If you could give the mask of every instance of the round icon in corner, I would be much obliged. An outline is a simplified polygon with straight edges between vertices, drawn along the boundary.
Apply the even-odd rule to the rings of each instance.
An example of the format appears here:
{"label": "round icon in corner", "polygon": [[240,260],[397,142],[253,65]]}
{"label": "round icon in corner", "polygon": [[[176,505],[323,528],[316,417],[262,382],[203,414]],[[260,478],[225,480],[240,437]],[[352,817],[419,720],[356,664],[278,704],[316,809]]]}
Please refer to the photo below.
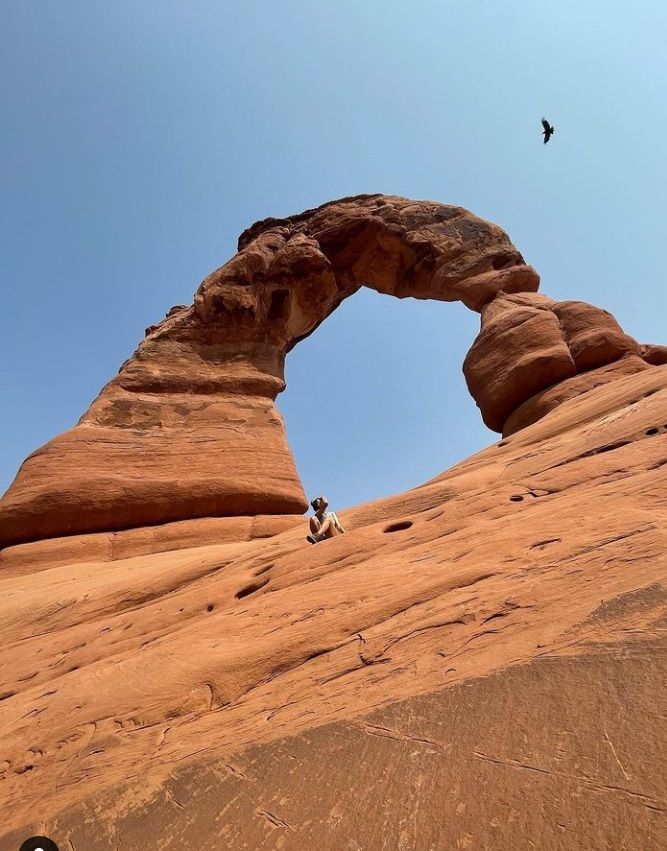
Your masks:
{"label": "round icon in corner", "polygon": [[47,837],[41,836],[33,836],[23,842],[18,851],[59,851],[59,849],[55,842]]}

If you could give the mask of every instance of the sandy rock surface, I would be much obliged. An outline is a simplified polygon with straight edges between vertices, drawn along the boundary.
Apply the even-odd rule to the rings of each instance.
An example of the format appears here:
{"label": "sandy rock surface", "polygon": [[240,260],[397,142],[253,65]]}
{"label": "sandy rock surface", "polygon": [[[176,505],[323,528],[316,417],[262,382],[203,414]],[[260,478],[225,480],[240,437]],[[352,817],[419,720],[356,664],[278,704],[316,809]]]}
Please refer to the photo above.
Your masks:
{"label": "sandy rock surface", "polygon": [[0,714],[4,851],[23,833],[46,831],[68,848],[112,849],[148,847],[202,849],[213,834],[221,847],[257,849],[606,848],[652,851],[663,847],[667,798],[664,771],[664,650],[667,493],[667,370],[658,366],[614,381],[564,403],[536,423],[414,490],[342,513],[350,534],[312,548],[304,543],[302,527],[272,537],[108,561],[63,565],[0,580],[4,683]]}
{"label": "sandy rock surface", "polygon": [[[15,851],[29,834],[51,835],[65,851],[202,851],[211,847],[252,851],[528,851],[662,851],[667,845],[665,654],[667,539],[667,347],[634,342],[605,310],[577,301],[559,302],[536,292],[539,279],[500,229],[459,208],[386,196],[358,196],[285,219],[260,221],[241,236],[236,256],[202,283],[191,307],[177,306],[148,336],[75,427],[30,456],[0,504],[0,851]],[[460,300],[481,314],[481,329],[464,363],[465,378],[487,424],[505,434],[498,442],[414,489],[340,512],[349,533],[313,547],[306,543],[305,499],[274,399],[282,387],[285,354],[362,284],[399,296]]]}

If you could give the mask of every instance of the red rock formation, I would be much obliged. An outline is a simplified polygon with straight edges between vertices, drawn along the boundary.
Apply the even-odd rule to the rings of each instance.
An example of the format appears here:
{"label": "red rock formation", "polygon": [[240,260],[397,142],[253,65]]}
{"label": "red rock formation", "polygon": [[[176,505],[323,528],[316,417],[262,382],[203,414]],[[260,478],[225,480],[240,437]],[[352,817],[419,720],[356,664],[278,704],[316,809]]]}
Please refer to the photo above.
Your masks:
{"label": "red rock formation", "polygon": [[567,399],[536,422],[412,491],[342,512],[349,534],[313,547],[304,544],[302,527],[272,537],[117,560],[47,567],[0,578],[0,661],[3,677],[0,711],[0,850],[13,851],[31,833],[51,834],[63,849],[254,849],[292,851],[367,849],[539,851],[663,851],[666,808],[664,710],[667,520],[667,369],[653,366]]}
{"label": "red rock formation", "polygon": [[206,517],[301,514],[307,505],[274,400],[284,386],[284,356],[301,339],[311,333],[342,300],[363,285],[397,296],[457,300],[482,313],[482,329],[463,366],[468,385],[489,427],[508,434],[531,423],[561,401],[606,381],[665,361],[664,346],[638,346],[607,312],[580,302],[556,302],[535,293],[539,280],[501,229],[460,208],[379,195],[340,200],[291,218],[261,221],[241,235],[238,254],[201,284],[192,307],[173,307],[163,322],[147,330],[147,337],[74,428],[57,437],[28,458],[0,504],[0,547],[51,537],[113,531]]}
{"label": "red rock formation", "polygon": [[[457,208],[377,196],[344,200],[292,218],[258,223],[241,237],[239,254],[201,285],[192,307],[175,309],[153,330],[75,428],[30,457],[0,507],[0,562],[0,808],[0,851],[14,851],[29,834],[51,834],[63,849],[232,849],[296,851],[478,849],[482,851],[663,850],[665,835],[664,639],[667,503],[667,349],[635,344],[606,312],[580,302],[558,302],[536,293],[537,279],[500,230]],[[420,487],[342,513],[350,534],[310,547],[304,542],[303,496],[273,399],[282,387],[284,354],[362,283],[401,296],[459,299],[482,313],[482,328],[464,364],[466,379],[487,423],[507,437]]]}
{"label": "red rock formation", "polygon": [[564,400],[625,374],[641,371],[658,358],[659,347],[642,347],[627,335],[608,312],[583,302],[573,301],[558,302],[539,294],[502,295],[485,306],[482,312],[482,327],[465,360],[463,369],[471,394],[479,406],[485,423],[493,430],[508,434],[533,422]]}
{"label": "red rock formation", "polygon": [[307,505],[274,400],[284,385],[283,369],[286,352],[307,335],[345,298],[364,284],[398,296],[459,300],[477,310],[499,291],[536,290],[539,280],[501,229],[457,207],[384,196],[363,196],[335,202],[289,219],[261,221],[241,236],[238,254],[201,284],[191,308],[173,308],[162,323],[148,330],[146,339],[74,428],[53,440],[28,458],[0,505],[0,547],[47,537],[117,530],[208,516],[303,513]]}

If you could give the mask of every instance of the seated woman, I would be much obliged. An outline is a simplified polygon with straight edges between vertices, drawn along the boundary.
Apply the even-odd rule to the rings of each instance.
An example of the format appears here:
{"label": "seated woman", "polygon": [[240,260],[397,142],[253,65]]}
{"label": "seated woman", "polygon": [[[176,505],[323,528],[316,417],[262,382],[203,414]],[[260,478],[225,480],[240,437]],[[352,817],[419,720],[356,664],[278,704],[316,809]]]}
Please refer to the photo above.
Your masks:
{"label": "seated woman", "polygon": [[315,512],[315,516],[311,517],[309,522],[311,534],[306,537],[308,541],[313,544],[346,532],[336,513],[327,511],[328,505],[328,501],[325,497],[321,496],[312,500],[311,506]]}

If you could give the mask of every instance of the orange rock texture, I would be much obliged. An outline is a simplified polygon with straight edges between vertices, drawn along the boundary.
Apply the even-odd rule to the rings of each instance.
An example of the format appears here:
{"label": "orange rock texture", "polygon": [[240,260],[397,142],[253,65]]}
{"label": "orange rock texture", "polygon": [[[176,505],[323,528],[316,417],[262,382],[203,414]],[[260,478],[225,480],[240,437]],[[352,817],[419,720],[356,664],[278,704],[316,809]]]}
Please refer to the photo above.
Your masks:
{"label": "orange rock texture", "polygon": [[[565,399],[625,374],[641,371],[649,367],[640,346],[625,333],[609,313],[586,303],[574,301],[557,302],[543,295],[522,293],[514,295],[501,294],[483,308],[481,331],[464,361],[464,371],[470,392],[475,399],[489,428],[507,434],[533,422]],[[613,370],[603,368],[615,363]]]}
{"label": "orange rock texture", "polygon": [[285,354],[346,298],[364,284],[389,294],[462,301],[476,310],[500,292],[536,290],[539,280],[501,229],[460,208],[385,196],[364,196],[331,203],[293,218],[260,222],[240,236],[238,254],[200,284],[192,307],[173,307],[163,322],[147,330],[146,338],[73,429],[60,435],[29,457],[0,505],[0,546],[57,536],[112,531],[211,516],[304,513],[307,504],[274,400],[283,387]]}
{"label": "orange rock texture", "polygon": [[463,366],[468,385],[489,428],[509,433],[534,421],[563,400],[603,382],[666,360],[664,346],[638,346],[607,312],[581,302],[557,302],[536,293],[540,280],[501,229],[458,207],[378,195],[343,199],[293,217],[260,221],[241,235],[237,255],[201,283],[191,307],[173,307],[163,322],[148,329],[143,342],[76,425],[28,457],[0,506],[0,546],[81,533],[106,532],[207,517],[302,514],[307,505],[274,398],[284,387],[285,354],[362,285],[396,296],[459,301],[482,314],[482,329]]}
{"label": "orange rock texture", "polygon": [[[666,842],[664,627],[667,617],[667,358],[661,345],[637,345],[606,312],[581,302],[557,302],[536,293],[538,280],[502,231],[457,208],[382,196],[341,200],[290,219],[261,222],[242,235],[239,254],[201,285],[192,308],[179,308],[156,327],[75,428],[29,458],[0,506],[3,549],[0,554],[2,684],[0,698],[0,851],[14,851],[30,834],[50,834],[63,849],[200,849],[406,851],[525,849],[659,851]],[[311,547],[304,542],[303,496],[275,404],[286,352],[362,283],[402,296],[460,299],[481,314],[482,327],[463,369],[486,423],[506,434],[499,442],[411,491],[340,512],[349,534]]]}

